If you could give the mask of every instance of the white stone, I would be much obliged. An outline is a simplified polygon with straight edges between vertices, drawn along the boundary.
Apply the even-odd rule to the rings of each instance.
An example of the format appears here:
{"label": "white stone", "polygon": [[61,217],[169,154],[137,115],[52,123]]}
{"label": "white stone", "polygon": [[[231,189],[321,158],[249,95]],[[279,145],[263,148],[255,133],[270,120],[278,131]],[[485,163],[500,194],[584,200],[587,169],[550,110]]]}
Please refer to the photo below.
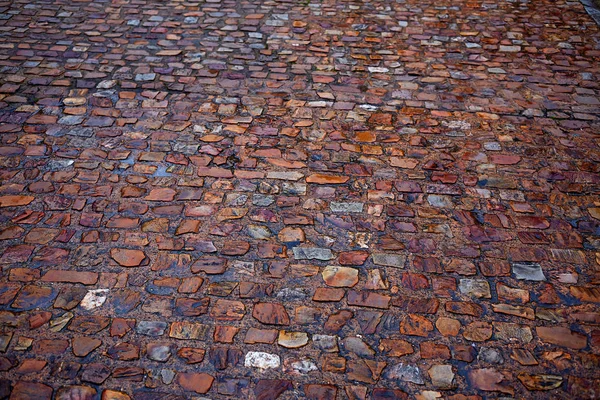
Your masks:
{"label": "white stone", "polygon": [[376,73],[384,73],[389,72],[389,70],[388,68],[380,67],[368,67],[369,72]]}
{"label": "white stone", "polygon": [[279,368],[281,363],[279,355],[262,352],[248,352],[245,357],[245,367],[251,367],[258,368],[263,370],[273,368]]}
{"label": "white stone", "polygon": [[109,289],[97,289],[95,290],[89,290],[82,300],[80,304],[83,309],[90,310],[102,306],[106,301]]}
{"label": "white stone", "polygon": [[293,371],[299,374],[304,374],[309,373],[309,372],[318,370],[317,366],[310,360],[308,359],[303,359],[305,360],[301,360],[295,361],[291,363],[291,367]]}

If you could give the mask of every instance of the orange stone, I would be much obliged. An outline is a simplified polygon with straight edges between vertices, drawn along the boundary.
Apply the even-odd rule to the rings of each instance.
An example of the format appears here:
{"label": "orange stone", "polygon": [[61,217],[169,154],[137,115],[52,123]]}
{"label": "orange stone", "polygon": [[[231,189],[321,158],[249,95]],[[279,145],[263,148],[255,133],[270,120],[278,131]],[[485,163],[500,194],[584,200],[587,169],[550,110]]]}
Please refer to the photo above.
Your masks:
{"label": "orange stone", "polygon": [[282,325],[289,325],[290,321],[289,316],[283,305],[276,303],[257,303],[254,307],[252,316],[259,321],[265,324]]}
{"label": "orange stone", "polygon": [[73,271],[63,270],[50,270],[42,277],[42,281],[47,282],[59,282],[76,283],[80,283],[86,285],[92,285],[96,283],[98,279],[98,273],[94,272]]}
{"label": "orange stone", "polygon": [[146,257],[144,252],[140,250],[136,250],[119,248],[114,248],[116,249],[111,249],[111,257],[120,265],[126,267],[135,267],[139,266]]}
{"label": "orange stone", "polygon": [[317,173],[311,175],[306,178],[306,182],[310,183],[323,184],[341,184],[345,183],[349,180],[349,176],[329,175],[321,174]]}
{"label": "orange stone", "polygon": [[28,205],[30,203],[34,200],[34,196],[14,195],[8,195],[6,196],[0,196],[0,207],[8,207]]}
{"label": "orange stone", "polygon": [[168,188],[157,188],[151,190],[147,197],[146,195],[145,200],[154,201],[173,201],[177,192],[175,190]]}
{"label": "orange stone", "polygon": [[210,389],[214,381],[214,377],[208,374],[204,373],[179,373],[177,376],[177,381],[184,390],[191,391],[201,394],[207,393]]}

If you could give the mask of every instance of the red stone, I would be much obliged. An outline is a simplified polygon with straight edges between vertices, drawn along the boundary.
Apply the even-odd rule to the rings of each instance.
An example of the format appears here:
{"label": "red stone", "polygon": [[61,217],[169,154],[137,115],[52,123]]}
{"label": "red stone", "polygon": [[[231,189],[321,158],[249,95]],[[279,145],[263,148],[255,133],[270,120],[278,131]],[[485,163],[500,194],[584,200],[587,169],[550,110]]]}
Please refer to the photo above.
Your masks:
{"label": "red stone", "polygon": [[181,372],[177,374],[177,382],[184,390],[191,391],[201,394],[205,394],[209,391],[214,381],[214,377],[208,374],[204,373],[183,373]]}

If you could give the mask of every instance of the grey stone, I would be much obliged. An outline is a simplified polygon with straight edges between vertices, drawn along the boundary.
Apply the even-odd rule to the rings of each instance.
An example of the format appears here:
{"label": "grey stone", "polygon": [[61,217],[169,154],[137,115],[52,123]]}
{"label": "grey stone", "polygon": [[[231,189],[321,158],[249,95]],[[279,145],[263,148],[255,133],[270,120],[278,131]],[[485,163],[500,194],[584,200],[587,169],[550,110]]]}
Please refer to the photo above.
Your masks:
{"label": "grey stone", "polygon": [[296,181],[304,177],[304,174],[300,172],[294,171],[273,171],[267,173],[267,178],[270,179],[287,180]]}
{"label": "grey stone", "polygon": [[304,288],[283,288],[276,293],[276,297],[281,300],[288,301],[303,300],[307,298],[307,294],[305,293],[306,289]]}
{"label": "grey stone", "polygon": [[156,75],[155,73],[147,73],[143,74],[136,74],[135,79],[137,81],[152,81],[155,79]]}
{"label": "grey stone", "polygon": [[165,362],[172,356],[171,349],[168,345],[156,343],[149,343],[146,348],[146,353],[148,358],[154,361]]}
{"label": "grey stone", "polygon": [[486,142],[488,143],[484,143],[484,148],[489,151],[500,151],[501,149],[501,147],[499,143],[497,142]]}
{"label": "grey stone", "polygon": [[162,369],[160,375],[161,373],[162,382],[167,385],[171,384],[175,376],[175,371],[174,371],[170,369]]}
{"label": "grey stone", "polygon": [[252,204],[256,206],[265,207],[270,205],[274,203],[275,200],[273,196],[257,194],[253,196],[252,200]]}
{"label": "grey stone", "polygon": [[306,195],[307,187],[307,185],[302,183],[295,183],[287,182],[282,184],[282,191],[284,194],[291,195],[302,195],[300,196]]}
{"label": "grey stone", "polygon": [[405,260],[405,256],[403,255],[384,253],[375,253],[372,255],[373,263],[377,265],[393,267],[400,268],[404,267]]}
{"label": "grey stone", "polygon": [[297,260],[305,260],[314,259],[326,261],[334,258],[334,256],[330,249],[322,248],[314,248],[296,247],[293,248],[294,258]]}
{"label": "grey stone", "polygon": [[292,362],[290,366],[292,370],[298,374],[306,374],[312,371],[314,371],[318,370],[318,368],[312,360],[308,359],[302,359],[304,360],[300,360]]}
{"label": "grey stone", "polygon": [[452,365],[434,365],[427,371],[430,377],[434,386],[440,389],[449,389],[453,388],[454,384],[454,378],[455,374],[452,370]]}
{"label": "grey stone", "polygon": [[159,336],[163,335],[168,325],[166,322],[158,321],[138,321],[136,328],[136,332],[143,335],[152,336]]}
{"label": "grey stone", "polygon": [[504,360],[500,352],[493,348],[486,347],[482,347],[479,351],[477,359],[481,361],[492,364],[500,364],[504,362]]}
{"label": "grey stone", "polygon": [[428,203],[433,207],[444,208],[448,208],[453,206],[452,202],[449,196],[441,195],[429,195],[427,198]]}
{"label": "grey stone", "polygon": [[360,213],[363,211],[364,203],[354,202],[356,203],[336,202],[330,202],[330,208],[332,212],[339,212],[343,213],[345,212],[352,213]]}
{"label": "grey stone", "polygon": [[354,353],[359,356],[364,357],[372,357],[375,355],[375,351],[363,341],[357,337],[347,337],[341,341],[343,348],[347,351]]}
{"label": "grey stone", "polygon": [[329,352],[331,353],[338,352],[339,350],[337,342],[337,337],[335,336],[316,334],[312,336],[313,345],[317,348],[325,352]]}
{"label": "grey stone", "polygon": [[63,117],[59,119],[58,123],[64,125],[77,125],[82,123],[85,117],[81,116],[69,115]]}
{"label": "grey stone", "polygon": [[225,200],[225,204],[229,206],[242,206],[247,202],[248,196],[244,194],[236,193],[232,193],[227,195]]}
{"label": "grey stone", "polygon": [[92,136],[94,132],[92,128],[86,128],[80,127],[71,130],[67,132],[67,135],[82,137],[92,137]]}
{"label": "grey stone", "polygon": [[117,81],[115,80],[104,80],[97,84],[99,85],[95,86],[99,89],[109,89],[113,87],[117,84]]}
{"label": "grey stone", "polygon": [[546,279],[541,268],[540,264],[532,262],[520,262],[518,263],[511,263],[512,271],[516,279],[524,280],[539,281],[545,281]]}
{"label": "grey stone", "polygon": [[198,151],[199,145],[187,143],[177,142],[173,144],[173,151],[178,152],[179,152],[186,154],[191,155],[195,154]]}
{"label": "grey stone", "polygon": [[410,382],[420,385],[424,384],[424,382],[421,371],[417,366],[400,363],[393,366],[387,371],[386,376],[388,379],[399,380],[403,381]]}
{"label": "grey stone", "polygon": [[478,298],[491,298],[491,293],[489,284],[486,280],[478,279],[460,279],[459,285],[459,289],[461,293],[472,296]]}
{"label": "grey stone", "polygon": [[517,52],[521,51],[521,46],[510,46],[500,45],[499,47],[499,51],[504,52]]}
{"label": "grey stone", "polygon": [[74,160],[66,160],[57,159],[53,160],[50,160],[47,164],[47,168],[51,170],[61,170],[66,168],[74,164]]}

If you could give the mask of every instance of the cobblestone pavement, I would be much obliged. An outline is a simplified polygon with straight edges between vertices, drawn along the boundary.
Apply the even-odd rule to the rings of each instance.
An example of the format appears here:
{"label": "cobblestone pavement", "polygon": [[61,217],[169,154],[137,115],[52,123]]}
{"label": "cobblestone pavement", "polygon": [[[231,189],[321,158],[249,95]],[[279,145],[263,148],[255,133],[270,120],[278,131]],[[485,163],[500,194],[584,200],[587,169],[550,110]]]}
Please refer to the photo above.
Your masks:
{"label": "cobblestone pavement", "polygon": [[600,33],[579,2],[444,0],[152,1],[0,0],[0,398],[81,400],[168,399],[478,399],[487,398],[600,399]]}

